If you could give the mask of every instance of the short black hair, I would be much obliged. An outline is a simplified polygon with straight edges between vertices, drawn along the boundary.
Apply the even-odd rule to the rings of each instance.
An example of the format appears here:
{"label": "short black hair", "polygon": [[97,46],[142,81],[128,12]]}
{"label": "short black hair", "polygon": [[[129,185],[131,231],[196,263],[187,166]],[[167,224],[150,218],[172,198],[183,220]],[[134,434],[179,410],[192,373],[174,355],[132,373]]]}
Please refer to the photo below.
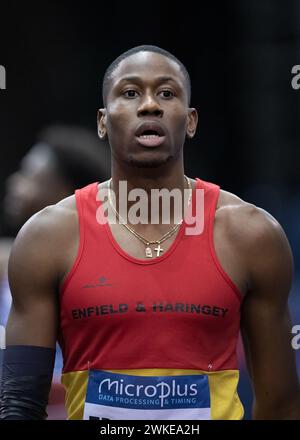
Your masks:
{"label": "short black hair", "polygon": [[93,182],[105,180],[110,176],[110,150],[108,145],[105,141],[101,141],[94,131],[88,128],[73,125],[55,124],[44,128],[37,136],[37,141],[50,149],[54,156],[56,166],[60,176],[70,185],[72,190],[79,189]]}
{"label": "short black hair", "polygon": [[176,62],[179,66],[185,78],[188,98],[188,102],[190,105],[191,95],[191,83],[190,76],[186,68],[182,62],[177,59],[174,55],[167,51],[157,46],[151,45],[141,45],[130,49],[119,56],[110,64],[106,71],[104,75],[102,86],[102,96],[104,105],[106,105],[106,100],[109,88],[109,83],[113,72],[117,68],[121,61],[134,54],[145,51],[148,52],[152,52],[160,54]]}

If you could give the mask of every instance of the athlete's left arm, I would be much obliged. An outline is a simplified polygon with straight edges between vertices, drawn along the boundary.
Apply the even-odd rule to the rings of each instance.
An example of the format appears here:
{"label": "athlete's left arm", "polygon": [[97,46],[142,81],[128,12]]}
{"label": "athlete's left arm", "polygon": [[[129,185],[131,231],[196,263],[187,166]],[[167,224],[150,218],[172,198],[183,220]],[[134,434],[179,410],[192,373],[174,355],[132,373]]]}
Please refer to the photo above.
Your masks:
{"label": "athlete's left arm", "polygon": [[283,230],[276,220],[263,210],[253,207],[248,214],[246,223],[244,223],[247,246],[245,250],[247,266],[249,271],[249,289],[243,301],[241,327],[249,372],[252,380],[255,397],[254,401],[253,414],[253,419],[300,419],[300,389],[297,375],[294,352],[291,343],[292,336],[291,331],[292,326],[288,308],[288,297],[293,277],[293,258],[289,243]]}

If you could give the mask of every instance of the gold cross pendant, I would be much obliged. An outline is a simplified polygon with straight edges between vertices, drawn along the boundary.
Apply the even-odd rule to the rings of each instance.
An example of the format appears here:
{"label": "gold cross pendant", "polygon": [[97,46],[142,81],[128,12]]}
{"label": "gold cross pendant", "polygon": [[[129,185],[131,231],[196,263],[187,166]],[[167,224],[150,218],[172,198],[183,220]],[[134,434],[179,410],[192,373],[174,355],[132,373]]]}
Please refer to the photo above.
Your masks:
{"label": "gold cross pendant", "polygon": [[153,250],[157,251],[157,255],[155,256],[159,257],[160,256],[160,252],[163,252],[163,249],[160,245],[159,243],[158,246]]}

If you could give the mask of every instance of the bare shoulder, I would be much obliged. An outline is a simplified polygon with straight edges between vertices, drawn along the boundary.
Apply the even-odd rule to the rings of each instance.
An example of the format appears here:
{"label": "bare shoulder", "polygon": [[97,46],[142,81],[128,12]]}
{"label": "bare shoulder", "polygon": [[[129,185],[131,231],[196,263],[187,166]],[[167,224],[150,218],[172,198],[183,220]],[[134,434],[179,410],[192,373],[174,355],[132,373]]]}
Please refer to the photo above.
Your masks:
{"label": "bare shoulder", "polygon": [[228,233],[235,235],[240,238],[244,242],[249,242],[253,240],[262,240],[256,245],[265,244],[266,241],[279,241],[285,238],[285,234],[279,222],[269,213],[265,210],[243,200],[237,196],[221,189],[216,212],[216,220],[224,226],[228,231]]}
{"label": "bare shoulder", "polygon": [[216,224],[219,231],[222,236],[227,238],[237,250],[242,260],[247,268],[252,274],[258,272],[267,274],[269,271],[274,273],[275,270],[281,270],[291,275],[293,264],[293,259],[289,243],[283,228],[273,216],[265,210],[243,200],[237,196],[229,192],[221,190],[216,211]]}
{"label": "bare shoulder", "polygon": [[68,232],[69,228],[74,227],[78,221],[75,200],[74,196],[70,196],[54,205],[51,205],[46,207],[34,215],[26,222],[18,233],[16,241],[25,241],[28,239],[47,239],[49,242],[50,237],[54,238]]}
{"label": "bare shoulder", "polygon": [[51,273],[51,270],[59,271],[63,264],[63,259],[67,249],[71,247],[78,230],[78,219],[76,207],[75,196],[74,195],[64,199],[58,203],[47,207],[35,214],[26,222],[19,232],[14,242],[10,256],[9,263],[9,273],[17,272],[38,266],[41,270],[44,269]]}

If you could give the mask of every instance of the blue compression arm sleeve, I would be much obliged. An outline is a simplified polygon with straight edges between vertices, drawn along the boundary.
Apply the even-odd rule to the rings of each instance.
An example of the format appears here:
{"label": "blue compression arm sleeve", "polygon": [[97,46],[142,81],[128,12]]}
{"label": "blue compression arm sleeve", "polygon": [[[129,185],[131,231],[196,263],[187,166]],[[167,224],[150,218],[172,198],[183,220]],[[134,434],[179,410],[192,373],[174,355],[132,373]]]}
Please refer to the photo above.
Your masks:
{"label": "blue compression arm sleeve", "polygon": [[52,379],[55,357],[55,349],[45,347],[27,346],[9,346],[4,350],[3,359],[2,376],[0,390],[0,419],[13,420],[38,420],[47,418],[46,408],[48,400]]}

